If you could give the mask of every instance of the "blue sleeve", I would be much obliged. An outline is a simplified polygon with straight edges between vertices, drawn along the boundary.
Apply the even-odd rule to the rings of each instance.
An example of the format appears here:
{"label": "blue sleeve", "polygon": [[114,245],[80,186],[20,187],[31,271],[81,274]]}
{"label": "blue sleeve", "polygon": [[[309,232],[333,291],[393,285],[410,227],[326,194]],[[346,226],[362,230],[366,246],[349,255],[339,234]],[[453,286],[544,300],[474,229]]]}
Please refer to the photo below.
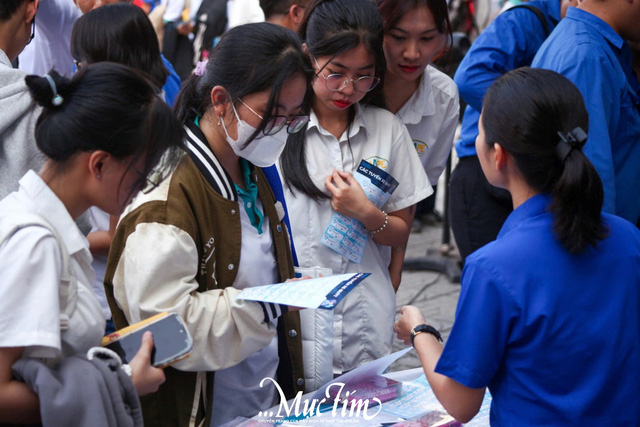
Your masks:
{"label": "blue sleeve", "polygon": [[487,387],[497,371],[504,356],[513,319],[517,317],[515,304],[503,287],[499,285],[500,275],[496,270],[480,262],[478,256],[467,258],[462,277],[462,286],[453,327],[437,365],[435,371],[471,388]]}
{"label": "blue sleeve", "polygon": [[177,74],[171,63],[161,54],[161,57],[165,66],[169,72],[163,89],[165,93],[165,100],[172,108],[180,91],[181,86],[181,82],[180,78]]}
{"label": "blue sleeve", "polygon": [[[603,212],[615,214],[616,201],[615,174],[611,140],[609,126],[616,121],[613,116],[620,113],[620,94],[613,91],[621,84],[612,80],[616,73],[608,58],[599,54],[592,49],[568,44],[566,39],[558,37],[550,40],[535,58],[532,65],[538,68],[550,69],[563,75],[575,84],[582,94],[589,116],[588,139],[583,149],[584,153],[594,165],[602,181],[604,188],[604,196]],[[562,48],[558,49],[558,44],[563,44]]]}
{"label": "blue sleeve", "polygon": [[476,39],[455,73],[454,80],[459,89],[460,97],[477,111],[481,111],[483,97],[490,85],[498,78],[509,71],[530,64],[535,54],[546,38],[545,31],[538,17],[531,11],[523,8],[519,8],[501,13]]}

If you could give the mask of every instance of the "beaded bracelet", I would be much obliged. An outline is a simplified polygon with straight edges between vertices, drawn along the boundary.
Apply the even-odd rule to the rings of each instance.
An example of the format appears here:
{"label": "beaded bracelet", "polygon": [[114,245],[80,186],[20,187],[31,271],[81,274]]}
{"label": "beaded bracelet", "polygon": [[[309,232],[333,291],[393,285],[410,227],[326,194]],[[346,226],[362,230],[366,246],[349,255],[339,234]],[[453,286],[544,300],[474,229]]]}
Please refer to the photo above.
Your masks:
{"label": "beaded bracelet", "polygon": [[385,219],[383,225],[377,229],[372,231],[369,231],[370,234],[373,235],[380,232],[385,229],[388,223],[388,215],[383,209],[382,212],[385,216]]}

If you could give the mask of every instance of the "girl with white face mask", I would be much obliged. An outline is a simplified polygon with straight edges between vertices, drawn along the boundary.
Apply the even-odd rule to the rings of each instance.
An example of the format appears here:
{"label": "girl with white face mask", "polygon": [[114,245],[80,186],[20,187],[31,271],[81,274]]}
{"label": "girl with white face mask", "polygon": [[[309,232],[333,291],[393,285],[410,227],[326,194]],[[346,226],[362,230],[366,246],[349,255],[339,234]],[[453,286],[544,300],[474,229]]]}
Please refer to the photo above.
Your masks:
{"label": "girl with white face mask", "polygon": [[137,198],[121,220],[113,241],[105,282],[117,329],[167,310],[182,315],[194,340],[194,351],[190,357],[167,369],[167,384],[143,403],[145,424],[157,426],[187,426],[193,413],[197,424],[218,425],[240,415],[251,416],[272,406],[278,397],[275,385],[259,387],[264,377],[275,378],[282,388],[295,394],[303,385],[298,313],[277,305],[235,301],[242,288],[279,282],[294,276],[287,230],[273,194],[261,169],[274,163],[282,151],[288,134],[297,132],[309,120],[303,109],[305,94],[312,72],[308,58],[302,52],[300,39],[291,31],[271,24],[261,23],[242,26],[230,30],[212,52],[209,62],[198,66],[183,88],[176,105],[178,118],[184,125],[186,154],[172,176],[156,189]]}

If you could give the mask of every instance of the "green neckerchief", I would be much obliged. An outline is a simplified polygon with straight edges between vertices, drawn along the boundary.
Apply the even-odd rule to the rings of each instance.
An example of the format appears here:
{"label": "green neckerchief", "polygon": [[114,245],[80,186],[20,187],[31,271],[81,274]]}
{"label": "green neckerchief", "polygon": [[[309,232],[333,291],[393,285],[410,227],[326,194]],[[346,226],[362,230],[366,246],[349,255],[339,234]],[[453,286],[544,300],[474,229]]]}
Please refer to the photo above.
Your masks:
{"label": "green neckerchief", "polygon": [[248,161],[240,157],[240,163],[242,170],[247,191],[244,190],[234,183],[234,185],[238,194],[244,203],[244,207],[252,225],[257,229],[259,235],[263,233],[262,228],[264,217],[262,213],[257,207],[258,189],[256,183],[251,180],[251,173]]}
{"label": "green neckerchief", "polygon": [[[251,173],[248,161],[242,158],[239,158],[244,178],[245,185],[248,190],[247,192],[234,183],[234,185],[238,194],[244,203],[244,207],[252,225],[258,232],[258,234],[262,234],[262,228],[264,217],[262,213],[257,206],[257,200],[258,190],[257,185],[251,180]],[[193,122],[199,127],[200,116],[197,116]]]}

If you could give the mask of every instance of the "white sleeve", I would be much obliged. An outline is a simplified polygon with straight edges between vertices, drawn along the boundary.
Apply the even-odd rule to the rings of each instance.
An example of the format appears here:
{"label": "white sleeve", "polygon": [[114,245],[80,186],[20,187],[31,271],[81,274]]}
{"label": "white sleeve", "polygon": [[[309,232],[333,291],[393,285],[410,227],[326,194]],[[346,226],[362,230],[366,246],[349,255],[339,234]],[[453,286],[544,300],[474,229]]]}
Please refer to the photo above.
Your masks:
{"label": "white sleeve", "polygon": [[446,107],[445,119],[442,123],[437,139],[427,154],[428,157],[424,165],[425,171],[429,179],[432,186],[436,184],[445,167],[448,158],[452,148],[459,117],[459,99],[456,92],[456,97],[451,99],[449,104]]}
{"label": "white sleeve", "polygon": [[382,208],[389,213],[397,211],[413,205],[429,196],[433,193],[433,189],[429,183],[423,166],[412,142],[412,140],[405,126],[397,117],[393,116],[393,140],[390,155],[390,169],[388,172],[399,182],[398,186],[387,202]]}
{"label": "white sleeve", "polygon": [[265,18],[264,13],[260,5],[258,0],[229,0],[227,3],[227,7],[228,29],[230,29],[240,25],[259,22],[264,22]]}
{"label": "white sleeve", "polygon": [[128,238],[113,279],[115,297],[130,323],[135,323],[164,311],[177,313],[183,317],[194,342],[194,350],[190,357],[174,365],[178,369],[192,371],[212,371],[234,366],[268,344],[275,334],[275,326],[270,322],[265,322],[264,311],[259,303],[239,301],[235,299],[241,290],[230,287],[223,290],[213,290],[198,292],[198,284],[195,279],[199,266],[198,252],[195,244],[189,234],[175,226],[155,223],[140,223]]}
{"label": "white sleeve", "polygon": [[27,347],[24,355],[34,357],[53,358],[58,356],[60,352],[59,288],[61,272],[61,253],[56,240],[49,230],[42,227],[33,226],[23,228],[14,233],[0,248],[0,343],[0,347]]}

